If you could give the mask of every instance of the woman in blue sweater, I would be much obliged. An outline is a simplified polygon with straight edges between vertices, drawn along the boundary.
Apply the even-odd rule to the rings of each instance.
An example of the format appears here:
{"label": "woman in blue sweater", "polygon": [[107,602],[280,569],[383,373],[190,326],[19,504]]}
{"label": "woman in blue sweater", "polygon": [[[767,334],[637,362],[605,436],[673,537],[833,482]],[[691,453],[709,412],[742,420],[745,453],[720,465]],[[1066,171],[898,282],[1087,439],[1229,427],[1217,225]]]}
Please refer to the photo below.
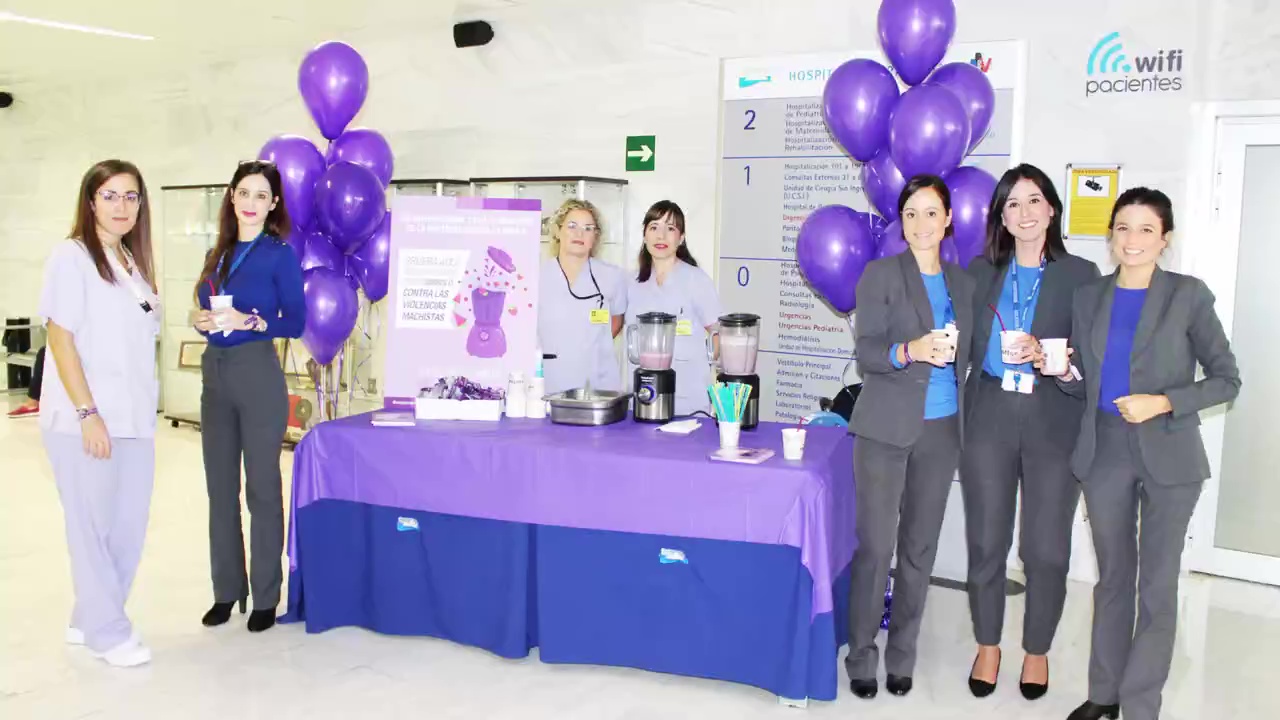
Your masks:
{"label": "woman in blue sweater", "polygon": [[[284,521],[280,456],[287,425],[288,391],[273,339],[301,337],[306,319],[300,260],[283,238],[290,226],[282,196],[280,173],[273,163],[247,161],[237,168],[221,207],[218,241],[207,259],[195,291],[200,309],[192,313],[192,325],[209,339],[202,361],[203,389],[201,403],[203,454],[209,499],[211,568],[215,602],[201,621],[210,628],[227,622],[237,601],[243,614],[251,587],[254,601],[247,628],[254,633],[273,627],[281,589]],[[251,517],[251,569],[247,576],[240,511],[241,459],[245,469],[246,500]]]}

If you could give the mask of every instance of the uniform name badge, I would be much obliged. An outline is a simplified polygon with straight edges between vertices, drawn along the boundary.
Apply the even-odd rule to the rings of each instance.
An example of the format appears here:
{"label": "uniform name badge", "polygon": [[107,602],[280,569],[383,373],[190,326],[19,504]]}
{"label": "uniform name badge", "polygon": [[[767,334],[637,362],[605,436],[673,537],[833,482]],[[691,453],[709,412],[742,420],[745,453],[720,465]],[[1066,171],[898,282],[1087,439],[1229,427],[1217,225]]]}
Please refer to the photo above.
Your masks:
{"label": "uniform name badge", "polygon": [[601,308],[602,309],[594,309],[590,310],[590,324],[595,325],[608,325],[611,319],[609,310]]}
{"label": "uniform name badge", "polygon": [[1034,389],[1034,374],[1015,370],[1005,369],[1002,380],[1002,390],[1010,392],[1017,392],[1023,394],[1032,394]]}
{"label": "uniform name badge", "polygon": [[692,322],[688,319],[679,319],[677,322],[676,331],[676,335],[681,336],[692,336]]}

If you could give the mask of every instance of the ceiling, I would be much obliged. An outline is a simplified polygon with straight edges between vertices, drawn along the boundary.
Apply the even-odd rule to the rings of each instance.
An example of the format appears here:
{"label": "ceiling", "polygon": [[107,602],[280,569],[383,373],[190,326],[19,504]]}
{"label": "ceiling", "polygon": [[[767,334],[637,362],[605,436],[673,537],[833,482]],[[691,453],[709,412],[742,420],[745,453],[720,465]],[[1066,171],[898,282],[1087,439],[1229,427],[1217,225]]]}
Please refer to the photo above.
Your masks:
{"label": "ceiling", "polygon": [[148,74],[260,54],[283,48],[305,49],[325,39],[338,38],[354,41],[372,36],[399,35],[430,29],[437,31],[458,19],[478,16],[474,13],[526,4],[521,0],[310,0],[217,0],[213,2],[177,0],[0,0],[0,12],[152,36],[156,39],[145,41],[109,37],[0,20],[0,89],[19,88],[33,84],[76,82],[86,78]]}

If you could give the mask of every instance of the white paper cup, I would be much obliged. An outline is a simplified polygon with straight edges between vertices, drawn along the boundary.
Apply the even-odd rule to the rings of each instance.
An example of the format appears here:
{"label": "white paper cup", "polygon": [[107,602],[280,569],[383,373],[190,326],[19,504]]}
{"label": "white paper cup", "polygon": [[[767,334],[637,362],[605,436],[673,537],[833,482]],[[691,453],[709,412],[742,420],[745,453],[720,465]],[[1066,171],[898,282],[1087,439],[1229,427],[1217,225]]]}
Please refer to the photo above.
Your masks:
{"label": "white paper cup", "polygon": [[1010,364],[1016,364],[1021,354],[1020,349],[1021,342],[1027,337],[1027,333],[1017,330],[1005,330],[1000,333],[1002,357],[1003,362]]}
{"label": "white paper cup", "polygon": [[719,429],[720,447],[723,449],[735,449],[739,447],[739,442],[741,426],[740,422],[729,422],[721,420],[718,425]]}
{"label": "white paper cup", "polygon": [[936,346],[942,350],[943,357],[943,361],[947,363],[954,363],[957,349],[958,337],[958,331],[953,327],[935,329],[931,332],[945,334],[947,339],[935,341]]}
{"label": "white paper cup", "polygon": [[1041,339],[1040,343],[1043,355],[1043,364],[1042,371],[1044,375],[1060,376],[1066,373],[1068,369],[1067,342],[1066,338]]}
{"label": "white paper cup", "polygon": [[[210,298],[210,310],[215,313],[220,311],[233,309],[233,295],[212,295]],[[224,336],[230,334],[230,329],[227,329],[219,322],[218,327],[223,330]]]}
{"label": "white paper cup", "polygon": [[788,460],[802,460],[806,435],[806,430],[802,428],[785,428],[782,430],[783,440],[783,446],[784,458]]}

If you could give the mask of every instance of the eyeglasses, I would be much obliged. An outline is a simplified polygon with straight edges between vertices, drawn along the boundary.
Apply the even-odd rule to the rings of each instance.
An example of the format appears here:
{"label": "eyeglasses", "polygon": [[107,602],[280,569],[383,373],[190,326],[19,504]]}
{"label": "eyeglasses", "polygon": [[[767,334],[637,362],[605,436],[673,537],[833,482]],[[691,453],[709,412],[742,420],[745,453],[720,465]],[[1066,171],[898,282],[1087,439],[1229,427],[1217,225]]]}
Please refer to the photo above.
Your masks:
{"label": "eyeglasses", "polygon": [[598,226],[592,224],[580,225],[574,221],[570,221],[565,225],[565,229],[569,232],[574,232],[581,231],[588,234],[593,234],[598,231]]}
{"label": "eyeglasses", "polygon": [[122,194],[112,190],[103,189],[96,192],[96,196],[106,203],[114,203],[118,200],[123,200],[125,204],[135,206],[140,204],[142,198],[140,193],[135,191],[126,192]]}

